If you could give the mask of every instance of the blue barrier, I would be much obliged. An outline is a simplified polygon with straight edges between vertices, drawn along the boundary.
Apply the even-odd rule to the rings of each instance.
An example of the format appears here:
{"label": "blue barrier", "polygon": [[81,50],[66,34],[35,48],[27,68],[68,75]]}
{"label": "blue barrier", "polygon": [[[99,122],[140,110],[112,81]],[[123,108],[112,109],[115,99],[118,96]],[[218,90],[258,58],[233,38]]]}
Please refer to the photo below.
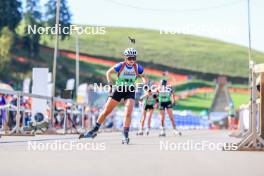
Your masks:
{"label": "blue barrier", "polygon": [[[174,112],[174,120],[178,129],[187,129],[185,130],[194,129],[208,129],[209,127],[209,122],[206,116],[205,119],[203,116],[195,115],[190,112],[185,113],[179,112]],[[141,114],[140,112],[135,110],[133,114],[131,126],[132,129],[138,129],[140,125]],[[122,110],[120,110],[115,117],[114,127],[120,129],[122,128],[123,124],[123,115],[124,115]],[[154,112],[152,117],[151,126],[153,128],[160,128],[160,118],[158,112]],[[166,128],[172,128],[170,120],[168,116],[166,114],[165,123]],[[145,127],[147,123],[147,118],[145,121]]]}

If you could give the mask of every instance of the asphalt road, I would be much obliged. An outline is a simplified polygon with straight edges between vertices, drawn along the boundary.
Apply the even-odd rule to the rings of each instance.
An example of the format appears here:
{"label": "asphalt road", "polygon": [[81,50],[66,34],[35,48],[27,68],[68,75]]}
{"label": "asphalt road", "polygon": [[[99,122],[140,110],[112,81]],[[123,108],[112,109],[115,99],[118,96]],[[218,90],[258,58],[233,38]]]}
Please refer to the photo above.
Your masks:
{"label": "asphalt road", "polygon": [[105,133],[101,133],[94,139],[86,139],[78,140],[76,135],[55,136],[53,135],[44,135],[32,137],[17,137],[3,136],[0,140],[0,175],[7,176],[20,175],[18,176],[41,175],[57,175],[70,176],[74,175],[97,176],[176,176],[208,176],[206,175],[222,176],[226,175],[231,176],[264,176],[264,152],[258,152],[220,151],[226,142],[238,142],[238,139],[228,137],[229,131],[206,131],[184,131],[182,136],[173,136],[170,131],[167,131],[167,137],[163,138],[158,137],[158,131],[154,131],[148,136],[136,136],[135,131],[130,134],[131,141],[129,145],[121,145],[121,135],[119,132]]}

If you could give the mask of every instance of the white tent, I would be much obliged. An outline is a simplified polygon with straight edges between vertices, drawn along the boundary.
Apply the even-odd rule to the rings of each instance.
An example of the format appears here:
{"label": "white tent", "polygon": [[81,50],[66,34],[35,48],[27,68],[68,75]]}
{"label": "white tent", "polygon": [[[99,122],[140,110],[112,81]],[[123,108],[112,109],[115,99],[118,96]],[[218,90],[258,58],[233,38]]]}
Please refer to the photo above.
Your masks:
{"label": "white tent", "polygon": [[14,89],[9,85],[4,83],[0,83],[0,89],[8,90],[13,91]]}

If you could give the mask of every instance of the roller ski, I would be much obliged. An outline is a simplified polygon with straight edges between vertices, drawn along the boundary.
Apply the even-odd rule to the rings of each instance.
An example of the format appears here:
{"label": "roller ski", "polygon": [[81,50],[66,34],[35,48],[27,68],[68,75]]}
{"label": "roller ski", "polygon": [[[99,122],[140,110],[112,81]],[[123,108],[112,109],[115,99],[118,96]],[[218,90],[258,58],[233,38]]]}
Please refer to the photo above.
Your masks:
{"label": "roller ski", "polygon": [[89,132],[82,133],[79,137],[79,139],[86,138],[92,138],[92,139],[96,137],[97,136],[97,132],[93,131],[87,131]]}
{"label": "roller ski", "polygon": [[143,136],[143,132],[141,128],[136,134],[138,136]]}
{"label": "roller ski", "polygon": [[129,138],[124,137],[122,140],[122,144],[127,144],[128,145],[130,140],[129,139]]}
{"label": "roller ski", "polygon": [[177,130],[173,130],[173,134],[176,136],[182,136],[182,133],[181,132]]}
{"label": "roller ski", "polygon": [[166,134],[165,133],[161,133],[160,132],[159,137],[166,137]]}
{"label": "roller ski", "polygon": [[146,134],[148,137],[149,133],[149,129],[146,129]]}

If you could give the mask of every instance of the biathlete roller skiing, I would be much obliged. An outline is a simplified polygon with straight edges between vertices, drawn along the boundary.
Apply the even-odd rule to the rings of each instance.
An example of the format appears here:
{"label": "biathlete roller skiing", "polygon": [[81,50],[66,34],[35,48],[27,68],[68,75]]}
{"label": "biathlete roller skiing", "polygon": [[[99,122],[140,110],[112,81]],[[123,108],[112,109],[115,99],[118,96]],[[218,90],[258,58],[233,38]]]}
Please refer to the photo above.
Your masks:
{"label": "biathlete roller skiing", "polygon": [[[93,138],[97,136],[97,133],[101,125],[105,120],[106,118],[120,102],[122,100],[124,100],[126,108],[124,115],[123,130],[123,135],[122,144],[129,144],[129,130],[131,122],[131,115],[134,107],[135,101],[135,95],[136,87],[135,83],[138,78],[141,78],[144,84],[146,84],[148,80],[144,74],[144,70],[142,66],[136,63],[137,53],[136,49],[132,48],[128,48],[123,53],[124,57],[124,61],[117,64],[111,68],[106,72],[106,75],[108,83],[112,88],[108,99],[103,110],[100,114],[96,123],[93,129],[84,133],[79,136],[79,138]],[[117,74],[117,79],[113,85],[114,81],[112,77],[115,74]]]}
{"label": "biathlete roller skiing", "polygon": [[151,126],[151,122],[152,114],[154,110],[155,106],[158,102],[158,95],[157,93],[152,91],[151,89],[147,89],[145,94],[144,95],[140,97],[140,101],[143,105],[143,109],[142,116],[140,123],[140,128],[137,134],[138,135],[143,135],[144,126],[146,117],[148,114],[148,119],[146,131],[146,134],[149,135],[150,128]]}
{"label": "biathlete roller skiing", "polygon": [[159,102],[159,106],[161,122],[161,131],[159,135],[160,137],[164,137],[166,136],[165,131],[165,111],[166,111],[170,119],[173,129],[173,134],[176,135],[182,135],[182,133],[176,129],[176,125],[174,120],[172,108],[174,103],[174,96],[173,92],[172,87],[167,85],[167,80],[161,80],[161,85],[158,92],[159,93],[158,98]]}

